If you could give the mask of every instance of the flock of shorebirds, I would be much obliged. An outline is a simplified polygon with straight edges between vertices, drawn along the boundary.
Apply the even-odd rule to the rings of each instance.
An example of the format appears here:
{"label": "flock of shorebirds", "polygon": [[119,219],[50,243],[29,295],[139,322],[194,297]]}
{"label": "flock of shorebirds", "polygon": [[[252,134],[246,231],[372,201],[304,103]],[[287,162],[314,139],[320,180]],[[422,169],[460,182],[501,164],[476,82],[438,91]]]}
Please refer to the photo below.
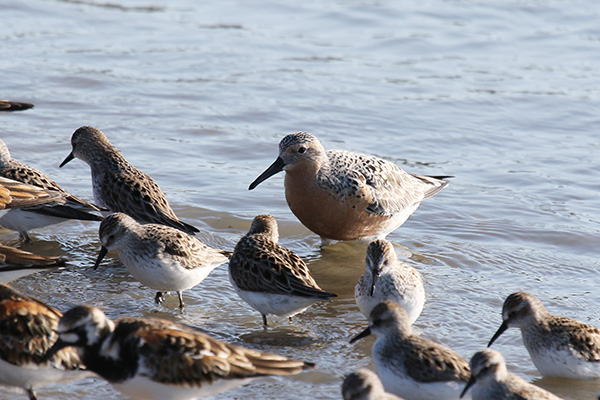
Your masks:
{"label": "flock of shorebirds", "polygon": [[[366,270],[354,288],[357,307],[368,319],[368,327],[352,339],[351,343],[372,334],[377,336],[372,351],[376,373],[364,368],[350,373],[342,383],[343,399],[559,399],[555,395],[508,372],[502,354],[489,348],[475,353],[469,362],[447,347],[414,334],[411,327],[423,310],[426,292],[420,275],[414,268],[398,260],[392,244],[384,238],[406,221],[422,202],[448,185],[446,178],[407,173],[394,164],[376,157],[337,150],[325,150],[316,136],[298,131],[281,139],[278,159],[249,186],[250,190],[278,172],[285,171],[285,196],[291,210],[306,227],[321,237],[323,245],[336,240],[367,240]],[[71,219],[100,221],[99,236],[102,247],[95,263],[96,269],[109,250],[117,250],[120,261],[137,281],[156,291],[155,302],[160,305],[166,292],[176,292],[183,312],[183,292],[201,283],[217,267],[228,262],[230,282],[240,298],[260,313],[266,330],[268,315],[291,318],[319,300],[332,299],[336,294],[320,289],[302,258],[279,244],[278,222],[270,215],[258,215],[232,251],[212,248],[193,236],[199,230],[177,218],[160,188],[152,178],[131,165],[99,129],[86,126],[76,129],[71,138],[72,150],[60,167],[77,157],[91,167],[94,204],[74,197],[41,172],[12,158],[7,146],[0,140],[0,226],[19,232],[21,240],[30,240],[28,231]],[[64,265],[64,258],[40,256],[0,245],[0,380],[0,385],[23,388],[31,399],[36,399],[35,389],[48,384],[72,381],[94,375],[102,377],[122,393],[137,399],[193,399],[222,392],[261,376],[297,374],[316,365],[225,343],[195,328],[164,319],[131,317],[111,320],[97,307],[81,304],[63,313],[3,283],[36,271]],[[587,380],[600,378],[600,330],[582,322],[549,313],[537,297],[520,291],[509,295],[503,304],[501,325],[488,347],[509,327],[520,327],[524,344],[542,376]],[[0,100],[0,110],[11,109]]]}

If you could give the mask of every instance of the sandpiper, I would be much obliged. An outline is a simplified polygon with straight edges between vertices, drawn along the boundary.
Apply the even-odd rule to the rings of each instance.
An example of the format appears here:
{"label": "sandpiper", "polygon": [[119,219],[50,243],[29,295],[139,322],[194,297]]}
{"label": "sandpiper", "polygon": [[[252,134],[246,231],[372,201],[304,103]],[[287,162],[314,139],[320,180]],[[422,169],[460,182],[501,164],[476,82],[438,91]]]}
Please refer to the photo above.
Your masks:
{"label": "sandpiper", "polygon": [[412,267],[398,260],[392,244],[388,240],[379,239],[370,243],[367,249],[366,264],[366,270],[355,287],[355,298],[360,311],[368,318],[373,308],[378,304],[386,300],[390,300],[402,306],[408,314],[409,324],[413,324],[421,313],[425,302],[425,289],[420,274]]}
{"label": "sandpiper", "polygon": [[6,285],[0,284],[0,385],[21,388],[27,392],[30,400],[36,399],[35,390],[46,385],[57,383],[62,383],[85,378],[91,374],[81,367],[79,357],[74,349],[65,349],[55,353],[50,357],[44,358],[46,351],[50,349],[58,338],[57,325],[62,314],[57,310],[33,298],[20,293]]}
{"label": "sandpiper", "polygon": [[34,105],[30,103],[12,101],[8,100],[0,100],[0,112],[5,111],[3,112],[14,111],[20,111],[32,108],[34,107]]}
{"label": "sandpiper", "polygon": [[198,330],[167,320],[152,318],[124,318],[112,321],[99,308],[88,306],[77,306],[64,314],[58,326],[60,338],[47,354],[52,355],[57,350],[67,346],[73,346],[79,350],[83,363],[90,369],[111,383],[116,389],[133,398],[140,399],[162,399],[181,400],[194,399],[215,394],[244,384],[257,377],[272,375],[293,375],[307,369],[314,368],[314,364],[224,343]]}
{"label": "sandpiper", "polygon": [[352,343],[371,334],[375,334],[377,338],[373,346],[372,353],[377,371],[386,391],[411,400],[444,399],[459,399],[462,390],[470,377],[468,362],[454,351],[442,345],[413,334],[406,312],[401,306],[391,301],[384,301],[373,308],[369,320],[369,327],[351,340]]}
{"label": "sandpiper", "polygon": [[94,205],[78,198],[69,193],[39,170],[13,159],[8,148],[4,142],[0,139],[0,176],[44,189],[58,192],[65,195],[65,204],[39,208],[34,210],[16,210],[0,218],[0,225],[8,229],[18,231],[22,238],[29,242],[28,230],[39,228],[73,219],[96,221],[102,220],[101,216],[88,212],[101,210]]}
{"label": "sandpiper", "polygon": [[249,232],[237,243],[229,264],[229,275],[231,283],[240,297],[252,307],[261,313],[264,326],[267,326],[267,315],[272,314],[282,317],[291,317],[296,314],[302,312],[315,302],[336,297],[334,293],[323,291],[317,284],[304,261],[292,251],[278,244],[279,234],[276,220],[271,215],[258,215],[253,219]]}
{"label": "sandpiper", "polygon": [[403,399],[393,394],[385,392],[384,388],[377,374],[365,368],[362,368],[347,375],[344,380],[342,386],[342,395],[344,400],[403,400]]}
{"label": "sandpiper", "polygon": [[184,306],[182,291],[194,287],[203,281],[213,269],[227,262],[230,251],[215,249],[206,245],[196,238],[177,229],[159,224],[141,224],[127,214],[121,213],[114,213],[107,216],[100,225],[99,234],[102,245],[100,253],[95,264],[96,269],[109,250],[117,250],[121,261],[133,276],[143,284],[153,289],[159,290],[155,297],[156,304],[160,304],[164,299],[163,292],[174,291],[178,294],[181,310]]}
{"label": "sandpiper", "polygon": [[524,345],[527,349],[534,364],[542,375],[548,377],[559,377],[573,379],[594,379],[600,377],[600,329],[579,321],[566,317],[554,315],[547,311],[540,300],[529,293],[517,292],[508,296],[503,305],[502,315],[503,321],[500,327],[489,342],[488,347],[509,327],[516,327],[520,328]]}
{"label": "sandpiper", "polygon": [[164,194],[153,178],[134,167],[123,156],[120,151],[109,142],[104,133],[94,127],[82,126],[74,132],[71,139],[72,151],[59,166],[62,167],[74,158],[78,158],[87,163],[91,169],[93,191],[95,202],[113,212],[122,212],[128,214],[141,223],[153,223],[167,225],[193,235],[198,229],[179,220],[170,206]]}
{"label": "sandpiper", "polygon": [[286,171],[284,183],[286,199],[291,210],[306,227],[321,237],[323,245],[333,240],[371,240],[385,237],[405,222],[422,201],[436,194],[449,183],[440,177],[432,177],[408,173],[392,163],[376,157],[339,150],[325,150],[318,139],[312,135],[302,131],[284,136],[279,145],[279,156],[271,166],[266,170],[249,186],[250,191],[271,176],[281,171]]}
{"label": "sandpiper", "polygon": [[560,398],[549,392],[539,387],[529,383],[517,376],[507,371],[504,358],[501,353],[490,349],[486,349],[475,353],[470,361],[471,377],[469,381],[462,392],[461,397],[471,388],[472,400],[503,400],[507,399],[532,400],[560,400]]}
{"label": "sandpiper", "polygon": [[6,283],[27,275],[44,270],[50,270],[65,266],[67,259],[63,257],[43,256],[35,254],[12,247],[0,244],[0,283]]}

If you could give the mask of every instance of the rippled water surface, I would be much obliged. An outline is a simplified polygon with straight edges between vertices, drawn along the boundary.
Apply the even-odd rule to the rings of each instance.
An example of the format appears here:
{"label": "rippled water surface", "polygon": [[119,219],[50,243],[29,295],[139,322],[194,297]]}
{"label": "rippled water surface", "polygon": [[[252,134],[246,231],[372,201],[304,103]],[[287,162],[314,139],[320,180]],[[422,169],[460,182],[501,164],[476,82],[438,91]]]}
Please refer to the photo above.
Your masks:
{"label": "rippled water surface", "polygon": [[[600,152],[600,9],[595,1],[328,1],[198,2],[190,0],[32,1],[1,1],[0,97],[33,102],[34,110],[0,115],[0,135],[17,159],[38,167],[75,195],[92,200],[89,166],[78,160],[57,169],[70,150],[70,134],[82,124],[102,129],[132,163],[157,179],[179,217],[203,230],[199,236],[213,246],[232,248],[258,213],[269,213],[279,219],[282,243],[304,257],[320,286],[339,295],[335,301],[317,304],[292,322],[273,320],[275,326],[264,332],[259,314],[240,301],[228,282],[226,265],[214,271],[202,285],[185,292],[187,311],[181,316],[174,296],[161,308],[153,303],[154,292],[132,279],[114,253],[96,272],[91,268],[99,250],[96,223],[69,222],[33,232],[26,250],[72,258],[68,270],[22,278],[13,285],[63,310],[85,302],[101,306],[110,317],[156,315],[202,327],[226,341],[316,362],[319,369],[291,378],[267,378],[214,398],[338,399],[343,375],[361,366],[372,366],[370,338],[351,346],[347,340],[367,325],[354,303],[353,288],[364,269],[365,244],[348,242],[319,249],[320,240],[297,221],[284,202],[282,173],[249,192],[246,186],[277,157],[277,142],[288,132],[303,130],[317,135],[325,146],[378,155],[413,173],[456,176],[449,187],[423,204],[408,222],[389,236],[399,254],[423,274],[428,300],[415,328],[425,336],[448,345],[467,358],[485,346],[501,322],[501,302],[512,291],[528,291],[540,297],[549,310],[600,326],[599,230]],[[568,399],[594,399],[600,384],[541,379],[521,342],[519,332],[511,329],[493,346],[505,354],[510,370]],[[40,399],[86,399],[125,398],[102,381],[93,379],[39,390]],[[16,245],[17,234],[2,229],[0,242]],[[0,387],[0,398],[26,398]]]}

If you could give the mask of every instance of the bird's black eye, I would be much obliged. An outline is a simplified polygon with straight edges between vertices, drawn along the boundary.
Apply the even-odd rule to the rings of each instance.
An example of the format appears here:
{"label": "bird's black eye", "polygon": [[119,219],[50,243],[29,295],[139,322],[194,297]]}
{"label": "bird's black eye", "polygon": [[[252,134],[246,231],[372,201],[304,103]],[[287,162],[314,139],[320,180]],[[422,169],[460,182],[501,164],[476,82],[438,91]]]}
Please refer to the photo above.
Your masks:
{"label": "bird's black eye", "polygon": [[298,150],[299,153],[301,154],[305,153],[306,149],[305,147],[300,147]]}

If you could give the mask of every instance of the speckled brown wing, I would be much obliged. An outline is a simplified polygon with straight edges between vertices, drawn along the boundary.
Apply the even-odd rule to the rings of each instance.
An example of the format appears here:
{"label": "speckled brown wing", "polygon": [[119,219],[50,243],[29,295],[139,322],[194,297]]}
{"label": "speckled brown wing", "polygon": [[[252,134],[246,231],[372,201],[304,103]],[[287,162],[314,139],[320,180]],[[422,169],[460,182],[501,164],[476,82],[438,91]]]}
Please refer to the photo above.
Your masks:
{"label": "speckled brown wing", "polygon": [[10,179],[0,177],[0,210],[3,209],[33,207],[48,203],[65,204],[65,195],[59,192],[46,190]]}
{"label": "speckled brown wing", "polygon": [[141,223],[155,223],[173,227],[191,234],[198,232],[198,229],[179,220],[171,208],[164,194],[158,185],[151,177],[129,165],[125,170],[117,174],[105,173],[101,185],[103,189],[102,200],[108,209],[114,212],[122,212],[129,215]]}
{"label": "speckled brown wing", "polygon": [[19,162],[13,159],[11,160],[12,168],[4,169],[0,170],[0,176],[11,179],[48,190],[52,190],[63,193],[67,195],[67,200],[74,206],[79,206],[85,209],[95,211],[100,211],[100,208],[69,193],[64,189],[52,180],[45,174],[25,164]]}
{"label": "speckled brown wing", "polygon": [[[340,197],[370,213],[381,216],[391,216],[410,208],[440,190],[447,185],[447,181],[407,173],[391,162],[370,156],[343,151],[336,150],[327,152],[331,165],[331,170],[323,174],[321,178],[334,188]],[[333,175],[330,171],[336,171]]]}
{"label": "speckled brown wing", "polygon": [[425,339],[418,336],[412,336],[406,340],[413,342],[406,345],[406,355],[403,360],[398,361],[403,363],[409,376],[417,381],[430,383],[440,381],[448,381],[452,380],[467,383],[470,377],[470,371],[468,363],[464,358],[452,350],[440,344]]}
{"label": "speckled brown wing", "polygon": [[154,224],[150,225],[145,225],[144,228],[149,238],[160,246],[164,252],[172,256],[177,257],[178,261],[186,268],[191,269],[217,263],[225,263],[228,259],[226,254],[231,253],[226,251],[215,249],[203,243],[194,237],[176,229],[162,225]]}
{"label": "speckled brown wing", "polygon": [[[304,369],[311,368],[312,364],[288,359],[284,357],[226,344],[199,331],[190,329],[166,320],[154,319],[137,320],[130,319],[119,322],[114,334],[115,338],[121,336],[123,342],[130,341],[129,345],[124,343],[119,347],[132,349],[133,344],[139,346],[139,354],[146,371],[152,371],[151,379],[158,382],[173,384],[183,384],[200,387],[204,384],[209,384],[221,379],[239,379],[270,375],[288,375],[298,373]],[[119,330],[129,329],[123,325],[128,324],[136,327],[128,337],[119,334]]]}
{"label": "speckled brown wing", "polygon": [[[23,295],[8,286],[0,284],[0,339],[0,358],[15,365],[21,366],[29,363],[42,364],[42,358],[58,337],[56,330],[61,314],[60,312],[31,297]],[[77,369],[80,363],[77,355],[73,349],[62,349],[47,362],[56,368],[63,369]]]}
{"label": "speckled brown wing", "polygon": [[595,327],[567,317],[559,316],[554,316],[548,325],[550,329],[550,335],[563,336],[566,342],[568,341],[570,349],[580,357],[589,362],[600,362],[600,329]]}
{"label": "speckled brown wing", "polygon": [[307,266],[296,254],[259,234],[244,236],[237,244],[230,261],[230,268],[232,277],[240,289],[244,290],[280,294],[290,294],[300,296],[325,298],[334,297],[335,294],[321,290],[312,276]]}
{"label": "speckled brown wing", "polygon": [[[64,266],[67,260],[62,257],[55,257],[38,255],[12,247],[0,244],[0,264],[7,264],[13,266],[47,266],[51,267],[58,266]],[[3,270],[1,267],[0,271]]]}
{"label": "speckled brown wing", "polygon": [[30,103],[20,102],[5,100],[0,100],[0,112],[20,111],[32,108],[34,107],[34,105]]}

